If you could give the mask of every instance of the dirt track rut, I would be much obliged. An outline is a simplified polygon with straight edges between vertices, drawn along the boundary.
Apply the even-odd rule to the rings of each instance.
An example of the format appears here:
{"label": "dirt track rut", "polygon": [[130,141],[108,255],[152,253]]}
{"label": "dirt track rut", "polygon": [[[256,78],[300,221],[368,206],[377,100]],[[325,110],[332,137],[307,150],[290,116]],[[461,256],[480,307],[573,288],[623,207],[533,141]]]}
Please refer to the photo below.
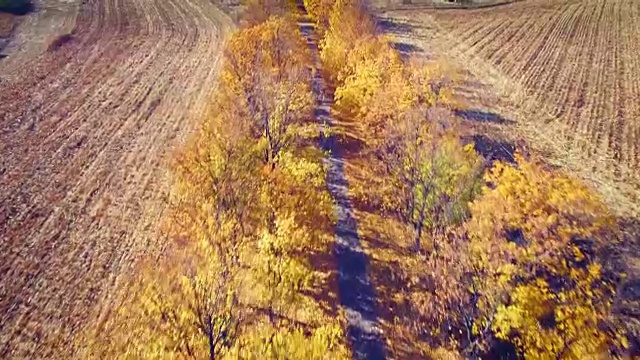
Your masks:
{"label": "dirt track rut", "polygon": [[164,207],[166,179],[163,163],[174,145],[183,140],[203,113],[215,84],[216,70],[220,61],[222,40],[233,23],[209,0],[84,0],[80,7],[70,39],[53,51],[48,51],[11,71],[9,79],[0,83],[0,358],[43,358],[62,357],[69,348],[74,334],[95,314],[97,305],[110,295],[118,276],[131,267],[137,257],[155,248],[155,231]]}

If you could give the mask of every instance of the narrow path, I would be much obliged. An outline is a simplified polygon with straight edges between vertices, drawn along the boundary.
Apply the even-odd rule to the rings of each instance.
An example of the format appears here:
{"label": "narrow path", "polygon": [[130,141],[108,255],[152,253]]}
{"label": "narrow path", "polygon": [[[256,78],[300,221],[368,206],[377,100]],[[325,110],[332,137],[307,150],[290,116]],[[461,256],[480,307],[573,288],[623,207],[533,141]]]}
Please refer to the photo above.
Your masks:
{"label": "narrow path", "polygon": [[[385,359],[384,341],[378,323],[376,308],[375,290],[367,275],[368,258],[361,248],[357,230],[357,225],[348,193],[349,186],[344,173],[344,162],[339,144],[333,135],[324,136],[328,131],[330,135],[332,125],[330,113],[333,96],[328,90],[321,75],[315,28],[311,21],[304,17],[299,24],[301,31],[307,40],[316,70],[312,86],[317,99],[315,114],[317,121],[322,124],[322,148],[330,154],[324,159],[328,169],[326,180],[329,192],[333,199],[337,220],[335,227],[335,237],[336,241],[335,254],[339,270],[339,298],[347,318],[347,336],[355,359]],[[300,6],[304,12],[304,7]]]}

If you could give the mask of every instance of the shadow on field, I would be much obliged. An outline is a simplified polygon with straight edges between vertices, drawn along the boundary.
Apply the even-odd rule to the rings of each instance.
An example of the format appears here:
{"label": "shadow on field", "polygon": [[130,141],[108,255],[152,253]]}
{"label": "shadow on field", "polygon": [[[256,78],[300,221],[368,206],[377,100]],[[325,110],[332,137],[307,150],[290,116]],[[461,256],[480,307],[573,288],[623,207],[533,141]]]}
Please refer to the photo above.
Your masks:
{"label": "shadow on field", "polygon": [[414,45],[402,42],[391,42],[391,46],[397,51],[401,53],[402,55],[406,55],[423,52],[424,51],[420,48]]}
{"label": "shadow on field", "polygon": [[613,312],[615,317],[619,319],[624,327],[629,341],[631,358],[637,358],[640,354],[640,219],[631,217],[619,219],[618,224],[622,234],[621,242],[618,244],[612,244],[604,253],[605,258],[604,262],[613,275],[625,274],[617,288],[617,298],[614,303],[614,307]]}
{"label": "shadow on field", "polygon": [[511,4],[520,0],[506,0],[484,1],[428,1],[420,0],[416,1],[408,0],[404,0],[400,2],[396,1],[374,0],[372,8],[375,11],[407,11],[430,10],[459,10],[461,11],[504,6]]}
{"label": "shadow on field", "polygon": [[54,39],[51,42],[47,48],[48,53],[49,52],[53,52],[61,48],[66,44],[71,43],[74,39],[74,38],[72,34],[63,34],[59,36],[58,36]]}
{"label": "shadow on field", "polygon": [[14,15],[25,15],[35,10],[34,4],[30,1],[26,0],[0,0],[0,12],[10,13]]}
{"label": "shadow on field", "polygon": [[383,18],[378,17],[375,20],[378,27],[382,32],[400,34],[404,34],[408,33],[412,31],[414,27],[407,23],[401,23],[387,18]]}
{"label": "shadow on field", "polygon": [[[413,305],[405,296],[410,279],[406,270],[412,266],[415,255],[407,241],[406,226],[397,220],[393,211],[384,207],[384,198],[378,189],[384,188],[383,167],[380,160],[371,146],[378,141],[375,134],[360,126],[351,117],[335,115],[333,121],[336,139],[342,137],[345,142],[340,144],[345,179],[348,183],[349,202],[346,225],[352,222],[351,226],[344,226],[337,231],[337,236],[349,243],[358,243],[358,249],[354,250],[348,246],[340,246],[338,263],[345,264],[340,268],[344,273],[357,275],[355,279],[345,276],[342,289],[348,303],[358,304],[357,309],[365,322],[375,314],[376,326],[380,330],[378,339],[374,338],[367,357],[354,354],[354,359],[378,359],[389,353],[389,358],[410,359],[430,359],[424,351],[424,341],[411,325],[415,312]],[[359,342],[367,344],[366,337]]]}
{"label": "shadow on field", "polygon": [[512,124],[516,122],[507,119],[496,113],[479,110],[455,110],[455,115],[464,119],[476,122],[484,123],[503,124]]}
{"label": "shadow on field", "polygon": [[494,139],[484,134],[475,134],[470,138],[474,142],[475,150],[487,160],[490,162],[497,161],[501,161],[509,163],[515,163],[514,155],[516,149],[515,145],[504,141]]}

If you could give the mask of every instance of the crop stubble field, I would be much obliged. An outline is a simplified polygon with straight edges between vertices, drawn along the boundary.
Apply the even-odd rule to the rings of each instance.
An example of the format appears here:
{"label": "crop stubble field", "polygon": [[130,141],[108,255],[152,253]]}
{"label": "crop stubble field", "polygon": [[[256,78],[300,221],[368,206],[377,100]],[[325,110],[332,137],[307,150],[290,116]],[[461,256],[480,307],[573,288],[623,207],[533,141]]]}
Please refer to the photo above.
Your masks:
{"label": "crop stubble field", "polygon": [[[45,51],[22,54],[19,62],[9,57],[0,63],[0,256],[0,358],[65,358],[72,349],[73,337],[84,325],[97,318],[117,287],[119,275],[126,272],[140,255],[156,249],[156,229],[165,203],[167,175],[163,169],[166,156],[194,127],[195,119],[203,115],[215,81],[223,37],[233,24],[210,0],[86,0],[77,4],[72,33]],[[39,33],[27,29],[17,37]]]}
{"label": "crop stubble field", "polygon": [[[524,122],[531,138],[541,140],[543,151],[553,147],[556,161],[592,181],[614,203],[619,203],[625,211],[637,212],[640,198],[640,58],[638,54],[640,37],[640,2],[633,0],[528,0],[512,4],[476,10],[431,10],[388,13],[384,16],[412,25],[414,30],[412,42],[429,41],[428,48],[437,47],[451,57],[457,58],[464,68],[470,69],[481,81],[485,80],[510,98],[520,123]],[[435,32],[427,36],[426,31]]]}

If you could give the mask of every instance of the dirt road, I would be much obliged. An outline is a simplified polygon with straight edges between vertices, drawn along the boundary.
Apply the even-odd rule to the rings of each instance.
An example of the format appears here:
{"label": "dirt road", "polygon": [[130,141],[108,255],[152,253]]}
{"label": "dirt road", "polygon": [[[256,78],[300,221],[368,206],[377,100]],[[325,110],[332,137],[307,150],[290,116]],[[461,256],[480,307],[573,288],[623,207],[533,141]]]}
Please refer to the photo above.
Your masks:
{"label": "dirt road", "polygon": [[298,6],[305,11],[305,15],[300,19],[298,24],[301,32],[306,39],[311,51],[314,66],[320,70],[315,72],[312,82],[312,87],[317,101],[314,115],[317,123],[321,125],[321,146],[328,155],[323,162],[326,167],[326,177],[327,189],[334,202],[334,213],[336,217],[334,254],[338,270],[339,301],[346,317],[346,334],[348,343],[351,349],[353,359],[370,359],[374,360],[385,359],[385,342],[380,330],[376,305],[376,292],[369,278],[367,269],[369,261],[367,254],[363,251],[357,229],[358,225],[354,216],[354,211],[349,193],[349,184],[345,176],[345,162],[342,156],[341,144],[331,133],[335,130],[331,115],[331,108],[333,104],[333,96],[323,79],[317,41],[318,33],[300,0]]}
{"label": "dirt road", "polygon": [[163,164],[173,146],[183,140],[203,113],[214,86],[223,38],[233,24],[210,0],[85,0],[77,5],[78,12],[72,33],[38,56],[8,70],[0,61],[0,186],[0,359],[64,357],[71,349],[72,336],[99,312],[99,308],[115,287],[119,275],[128,270],[138,256],[154,249],[158,239],[155,234],[163,208],[167,179]]}

